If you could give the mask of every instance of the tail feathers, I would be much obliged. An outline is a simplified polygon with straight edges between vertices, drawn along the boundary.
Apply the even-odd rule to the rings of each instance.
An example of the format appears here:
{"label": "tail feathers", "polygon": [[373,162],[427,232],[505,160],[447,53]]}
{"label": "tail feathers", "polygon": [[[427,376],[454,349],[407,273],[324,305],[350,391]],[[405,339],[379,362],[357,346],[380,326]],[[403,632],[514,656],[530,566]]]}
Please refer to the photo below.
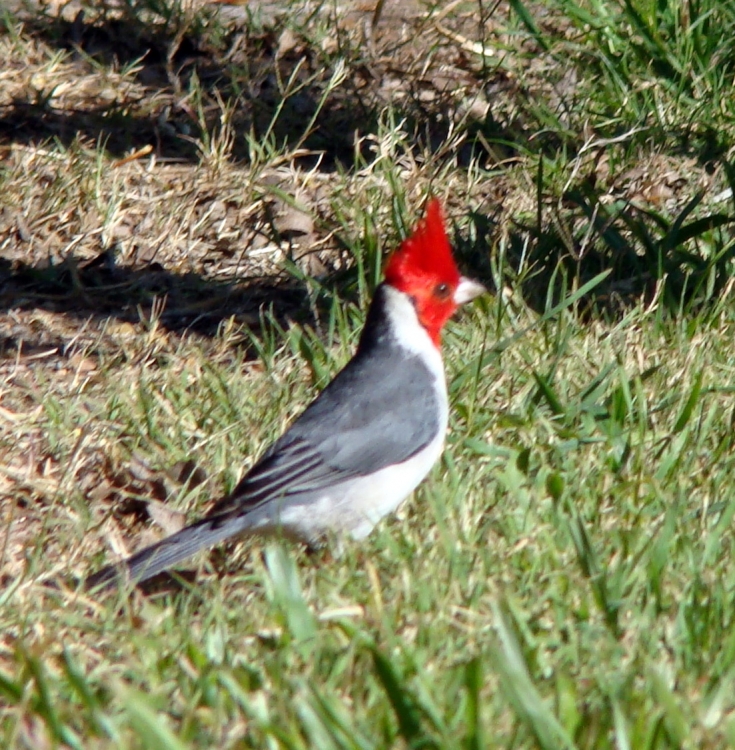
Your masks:
{"label": "tail feathers", "polygon": [[203,519],[187,527],[155,544],[148,547],[119,563],[107,566],[85,579],[84,586],[87,590],[109,589],[127,579],[136,584],[140,583],[151,578],[193,555],[199,551],[210,547],[225,539],[239,535],[248,529],[251,524],[246,514],[240,515],[223,514]]}

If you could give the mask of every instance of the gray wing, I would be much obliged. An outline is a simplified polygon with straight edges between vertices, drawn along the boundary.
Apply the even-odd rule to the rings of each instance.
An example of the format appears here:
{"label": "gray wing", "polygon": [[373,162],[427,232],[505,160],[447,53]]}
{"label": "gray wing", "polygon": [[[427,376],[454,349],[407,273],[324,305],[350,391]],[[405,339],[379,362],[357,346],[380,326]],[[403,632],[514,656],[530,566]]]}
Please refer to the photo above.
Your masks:
{"label": "gray wing", "polygon": [[359,352],[249,472],[230,495],[213,508],[212,515],[249,509],[272,498],[317,491],[353,477],[367,475],[387,466],[407,460],[431,442],[440,428],[439,417],[440,408],[434,375],[418,356],[409,356],[397,345],[384,345],[369,352]]}

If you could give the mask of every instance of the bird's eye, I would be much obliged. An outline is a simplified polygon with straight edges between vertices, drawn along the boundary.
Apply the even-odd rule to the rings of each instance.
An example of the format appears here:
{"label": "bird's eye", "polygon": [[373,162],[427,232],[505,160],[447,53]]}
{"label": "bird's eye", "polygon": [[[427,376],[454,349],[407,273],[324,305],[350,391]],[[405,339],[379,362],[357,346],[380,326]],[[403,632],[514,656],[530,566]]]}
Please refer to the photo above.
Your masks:
{"label": "bird's eye", "polygon": [[450,293],[450,289],[449,284],[445,283],[440,283],[435,287],[434,292],[435,296],[441,299],[448,297]]}

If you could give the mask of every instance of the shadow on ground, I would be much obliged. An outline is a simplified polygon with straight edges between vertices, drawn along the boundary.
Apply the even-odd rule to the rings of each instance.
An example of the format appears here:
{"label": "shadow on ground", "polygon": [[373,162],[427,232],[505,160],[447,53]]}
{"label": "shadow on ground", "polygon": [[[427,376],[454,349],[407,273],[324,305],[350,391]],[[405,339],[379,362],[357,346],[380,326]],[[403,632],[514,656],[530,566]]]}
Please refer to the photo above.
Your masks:
{"label": "shadow on ground", "polygon": [[[60,265],[42,268],[16,263],[12,271],[9,263],[0,259],[0,309],[8,312],[0,329],[0,357],[27,356],[55,349],[59,355],[68,353],[77,343],[76,331],[104,329],[110,319],[135,325],[145,321],[176,334],[193,333],[207,337],[213,336],[225,320],[256,329],[263,321],[263,315],[267,314],[282,322],[292,320],[302,323],[313,323],[312,311],[305,288],[294,283],[280,283],[275,279],[266,279],[239,284],[206,280],[192,273],[182,275],[170,272],[155,263],[146,268],[134,269],[115,266],[104,253],[92,262],[79,265],[72,256]],[[68,321],[68,326],[41,324],[45,313],[58,314],[60,320]]]}
{"label": "shadow on ground", "polygon": [[[416,65],[423,42],[413,38],[411,53],[379,58],[376,49],[338,49],[331,53],[293,31],[295,20],[278,11],[279,3],[242,6],[208,6],[188,18],[181,13],[149,23],[134,5],[120,7],[112,14],[51,16],[38,7],[23,12],[23,37],[68,54],[62,78],[40,76],[36,90],[18,89],[0,110],[0,143],[37,147],[52,138],[69,149],[79,142],[101,144],[110,156],[121,157],[150,146],[159,160],[199,165],[201,143],[220,134],[224,101],[233,137],[227,156],[228,162],[249,162],[252,148],[272,144],[279,153],[286,151],[299,166],[317,166],[320,173],[356,168],[356,144],[377,131],[378,113],[401,85],[407,112],[398,113],[416,133],[412,142],[418,154],[424,147],[440,148],[451,122],[440,114],[448,109],[455,82],[451,79],[431,80],[402,74],[402,65]],[[211,281],[198,273],[176,273],[157,263],[120,267],[107,247],[85,249],[100,254],[92,261],[73,258],[52,235],[47,243],[49,256],[64,257],[55,265],[30,256],[16,235],[33,236],[35,227],[23,227],[43,211],[30,202],[3,218],[13,261],[0,260],[0,306],[3,310],[60,312],[76,320],[114,318],[134,324],[155,314],[159,324],[173,332],[193,331],[209,336],[228,318],[256,324],[263,309],[272,310],[277,319],[311,320],[311,303],[302,283],[286,277],[240,282],[234,273],[227,282]],[[402,43],[388,20],[382,27],[381,50],[400,50]],[[350,73],[332,90],[329,86],[340,56],[350,60]],[[350,299],[350,278],[336,278],[330,282]],[[68,62],[79,74],[70,87]],[[132,241],[146,233],[132,224]],[[347,43],[347,36],[335,39],[336,46]],[[5,349],[13,349],[12,337],[6,338]],[[21,336],[28,347],[30,331]]]}
{"label": "shadow on ground", "polygon": [[[386,23],[381,58],[368,42],[363,50],[339,48],[349,40],[336,27],[335,50],[331,54],[293,31],[294,23],[273,5],[259,19],[243,6],[203,10],[189,17],[174,14],[149,24],[137,10],[88,18],[80,12],[74,19],[30,13],[23,32],[44,44],[70,53],[79,69],[79,81],[56,98],[53,79],[33,92],[19,92],[0,111],[0,142],[37,145],[53,137],[68,147],[78,138],[103,144],[116,157],[150,145],[159,159],[199,163],[198,145],[217,136],[226,102],[234,137],[227,158],[248,162],[253,147],[269,141],[280,149],[299,150],[302,165],[318,165],[319,172],[355,168],[355,142],[377,132],[378,113],[389,102],[399,102],[395,116],[404,119],[417,153],[440,150],[450,129],[451,92],[463,85],[511,105],[507,109],[526,113],[516,120],[503,119],[490,108],[483,117],[464,119],[467,137],[453,158],[458,167],[476,158],[483,147],[489,165],[505,160],[532,144],[540,159],[563,146],[553,128],[544,137],[525,102],[539,93],[510,80],[500,69],[478,71],[455,64],[449,76],[415,66],[421,57],[419,43],[405,57]],[[605,207],[614,186],[604,185],[587,193],[582,183],[564,195],[564,212],[545,213],[540,224],[518,219],[508,237],[506,261],[511,274],[523,275],[522,292],[530,306],[538,310],[605,269],[612,273],[598,296],[632,300],[649,298],[662,278],[668,281],[672,306],[697,298],[706,281],[717,294],[728,280],[732,251],[698,256],[689,250],[690,241],[733,222],[728,215],[714,214],[690,221],[684,212],[670,222],[628,206],[616,216]],[[6,308],[38,307],[76,315],[112,316],[134,322],[158,299],[166,299],[160,322],[172,331],[194,330],[211,335],[221,321],[233,315],[247,319],[269,304],[286,313],[308,315],[308,299],[295,285],[214,283],[194,274],[178,275],[154,264],[138,270],[116,267],[104,253],[85,266],[70,258],[57,267],[18,265],[4,269],[7,276],[0,299]],[[461,255],[470,263],[481,263],[477,275],[487,280],[492,274],[482,266],[497,243],[491,216],[475,215],[471,232],[477,241],[459,242]],[[90,61],[106,70],[114,96],[107,102],[97,76],[89,75]],[[328,89],[340,55],[349,61],[349,73],[339,87]],[[553,92],[571,113],[578,92],[570,83],[569,91],[557,87]],[[133,83],[126,91],[114,90],[126,68]],[[565,145],[572,155],[582,142],[574,135]],[[397,53],[388,60],[386,49]]]}
{"label": "shadow on ground", "polygon": [[[287,30],[287,16],[273,12],[256,23],[245,7],[232,6],[220,12],[215,4],[188,19],[183,13],[153,24],[130,11],[88,20],[81,10],[73,20],[37,12],[24,14],[24,33],[48,46],[70,53],[79,73],[74,90],[57,96],[58,84],[51,75],[36,91],[22,91],[0,110],[0,141],[37,145],[53,137],[67,147],[78,138],[103,145],[109,154],[118,157],[144,147],[153,147],[158,158],[198,162],[197,140],[212,138],[221,126],[223,101],[231,110],[230,124],[235,135],[230,156],[235,160],[248,161],[252,142],[268,139],[281,148],[319,153],[321,170],[353,164],[355,139],[374,130],[376,119],[374,101],[354,80],[329,92],[328,87],[336,61]],[[106,88],[90,71],[90,61],[95,72],[104,69],[111,77]],[[126,85],[121,85],[120,73],[127,70]]]}

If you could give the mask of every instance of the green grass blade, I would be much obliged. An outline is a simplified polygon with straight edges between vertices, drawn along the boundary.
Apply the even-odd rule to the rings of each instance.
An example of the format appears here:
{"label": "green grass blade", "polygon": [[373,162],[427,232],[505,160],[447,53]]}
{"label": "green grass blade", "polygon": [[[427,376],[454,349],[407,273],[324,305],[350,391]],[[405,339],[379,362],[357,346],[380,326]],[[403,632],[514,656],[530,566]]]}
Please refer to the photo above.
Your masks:
{"label": "green grass blade", "polygon": [[498,602],[492,604],[493,616],[493,625],[498,640],[491,647],[491,655],[505,693],[520,720],[531,732],[543,750],[573,750],[575,745],[540,694],[533,682],[521,649],[508,617]]}
{"label": "green grass blade", "polygon": [[673,430],[674,434],[681,432],[688,423],[701,396],[703,376],[703,370],[700,370],[695,377],[694,382],[689,390],[688,396],[674,425]]}
{"label": "green grass blade", "polygon": [[164,714],[158,713],[151,708],[149,696],[127,688],[123,693],[123,706],[129,720],[144,748],[151,750],[187,750],[189,746],[176,736],[168,725]]}
{"label": "green grass blade", "polygon": [[398,723],[398,731],[409,747],[431,747],[433,743],[428,743],[421,725],[421,714],[410,689],[402,677],[387,658],[376,648],[371,649],[375,672],[388,698]]}

